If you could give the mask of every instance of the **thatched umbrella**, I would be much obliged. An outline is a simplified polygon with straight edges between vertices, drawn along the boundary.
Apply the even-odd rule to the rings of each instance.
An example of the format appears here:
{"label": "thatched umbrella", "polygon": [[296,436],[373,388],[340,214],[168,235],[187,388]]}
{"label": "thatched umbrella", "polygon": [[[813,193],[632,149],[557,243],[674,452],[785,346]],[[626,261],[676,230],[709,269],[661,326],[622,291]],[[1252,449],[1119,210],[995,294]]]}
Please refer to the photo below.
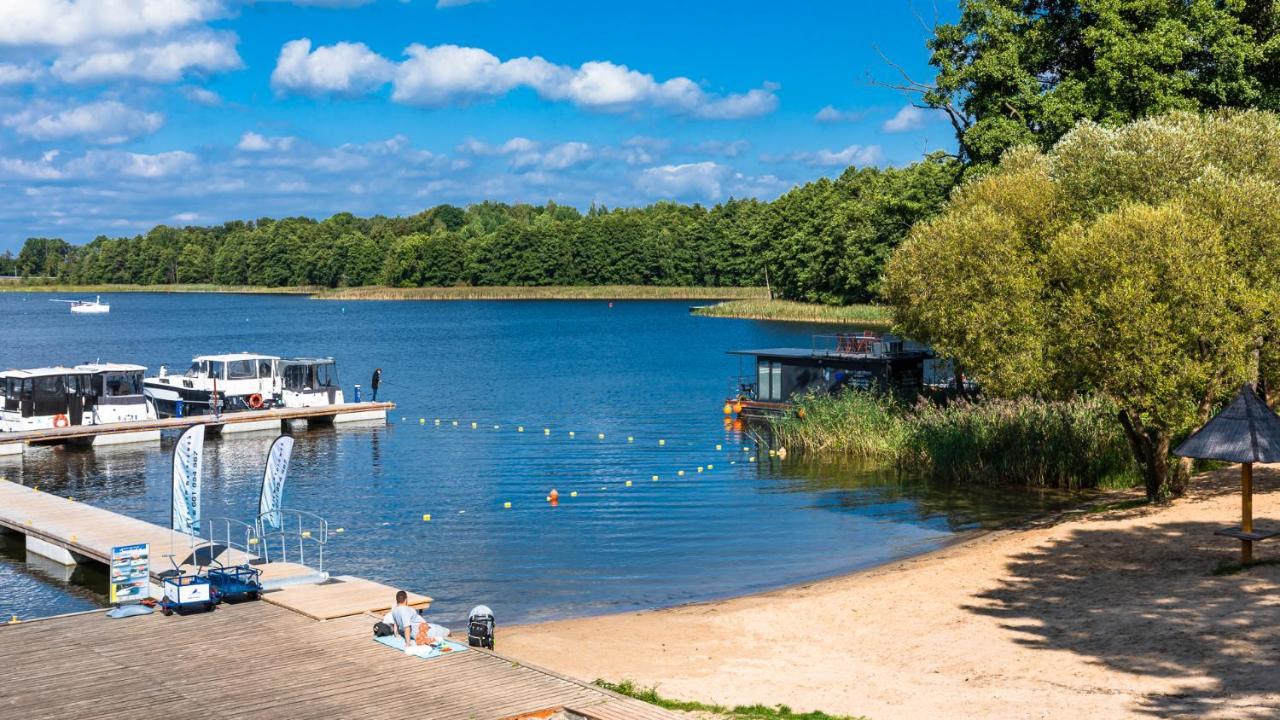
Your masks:
{"label": "thatched umbrella", "polygon": [[1252,544],[1280,534],[1280,532],[1254,531],[1252,512],[1252,463],[1269,463],[1280,462],[1280,417],[1266,405],[1249,384],[1245,384],[1232,402],[1179,446],[1174,452],[1177,456],[1242,463],[1242,524],[1239,530],[1229,528],[1216,533],[1241,540],[1242,564],[1252,563]]}

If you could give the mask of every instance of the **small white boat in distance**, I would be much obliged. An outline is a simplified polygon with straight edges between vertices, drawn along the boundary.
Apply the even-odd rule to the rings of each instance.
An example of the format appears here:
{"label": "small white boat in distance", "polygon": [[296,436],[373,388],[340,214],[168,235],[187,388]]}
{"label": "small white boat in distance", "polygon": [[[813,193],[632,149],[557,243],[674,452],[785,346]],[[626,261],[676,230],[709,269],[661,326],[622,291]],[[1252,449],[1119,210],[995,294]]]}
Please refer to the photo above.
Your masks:
{"label": "small white boat in distance", "polygon": [[100,296],[96,296],[94,300],[51,300],[54,302],[60,302],[69,303],[71,312],[81,314],[98,314],[109,313],[111,305],[101,302]]}

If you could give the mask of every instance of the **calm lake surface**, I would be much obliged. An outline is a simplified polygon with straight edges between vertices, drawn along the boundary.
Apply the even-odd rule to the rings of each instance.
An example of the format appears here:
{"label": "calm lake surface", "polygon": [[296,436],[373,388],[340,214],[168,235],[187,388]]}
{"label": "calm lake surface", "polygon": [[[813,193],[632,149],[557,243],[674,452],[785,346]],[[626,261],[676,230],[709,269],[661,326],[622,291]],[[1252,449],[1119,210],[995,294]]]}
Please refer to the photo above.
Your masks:
{"label": "calm lake surface", "polygon": [[[328,542],[326,570],[358,575],[433,595],[432,619],[457,625],[472,605],[489,604],[502,622],[522,622],[663,606],[753,592],[847,572],[936,548],[957,533],[1027,514],[1050,501],[1032,493],[953,490],[855,464],[772,459],[752,439],[725,427],[721,407],[740,366],[725,350],[808,344],[822,326],[691,317],[683,302],[527,301],[493,302],[336,302],[289,296],[122,294],[102,297],[113,309],[104,317],[73,316],[47,295],[0,293],[0,367],[30,367],[98,360],[184,370],[192,355],[244,351],[290,356],[334,356],[345,391],[383,367],[382,398],[399,404],[387,425],[294,431],[297,441],[285,493],[285,506],[316,512],[345,531]],[[171,435],[158,444],[92,449],[42,449],[0,461],[0,477],[164,525],[169,521]],[[0,543],[0,616],[35,617],[105,605],[105,576],[83,571],[67,579],[60,569],[27,563],[19,538]],[[255,515],[263,465],[273,433],[214,439],[205,443],[204,514],[248,519]],[[560,493],[560,507],[550,508],[544,498],[552,487]],[[154,563],[168,551],[152,548]]]}

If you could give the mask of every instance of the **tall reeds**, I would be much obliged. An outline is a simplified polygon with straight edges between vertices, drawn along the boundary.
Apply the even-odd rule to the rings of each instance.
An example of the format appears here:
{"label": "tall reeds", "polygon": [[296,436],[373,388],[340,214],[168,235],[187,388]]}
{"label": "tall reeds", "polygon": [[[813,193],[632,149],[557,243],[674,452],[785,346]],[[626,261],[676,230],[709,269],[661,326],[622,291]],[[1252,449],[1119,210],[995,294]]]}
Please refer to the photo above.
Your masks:
{"label": "tall reeds", "polygon": [[866,327],[888,327],[892,321],[890,311],[884,306],[864,304],[837,305],[827,305],[759,298],[732,300],[696,309],[694,314],[711,317],[723,317],[778,321],[813,322],[851,324]]}
{"label": "tall reeds", "polygon": [[798,414],[774,421],[775,439],[790,450],[836,453],[878,459],[938,480],[995,484],[1017,484],[1068,489],[1128,486],[1139,480],[1112,404],[1100,398],[1080,398],[1066,401],[1006,400],[961,401],[940,405],[925,402],[909,407],[890,399],[862,392],[847,392],[837,397],[812,397],[801,402]]}

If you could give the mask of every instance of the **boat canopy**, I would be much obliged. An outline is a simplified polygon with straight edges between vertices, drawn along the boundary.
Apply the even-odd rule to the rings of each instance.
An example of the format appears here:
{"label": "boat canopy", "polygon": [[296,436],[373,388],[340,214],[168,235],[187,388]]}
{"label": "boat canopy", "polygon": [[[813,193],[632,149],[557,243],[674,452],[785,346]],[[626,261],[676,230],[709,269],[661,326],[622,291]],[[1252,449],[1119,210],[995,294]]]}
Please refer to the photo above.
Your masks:
{"label": "boat canopy", "polygon": [[275,362],[279,360],[278,356],[261,355],[246,353],[198,356],[193,359],[192,364],[185,375],[192,378],[214,378],[224,380],[242,380],[273,377]]}
{"label": "boat canopy", "polygon": [[293,391],[316,390],[340,387],[336,369],[336,362],[331,358],[293,358],[280,361],[280,365],[284,389]]}
{"label": "boat canopy", "polygon": [[145,366],[129,364],[105,363],[78,365],[76,369],[92,373],[91,385],[95,394],[100,397],[127,397],[143,395],[143,374],[146,370]]}

